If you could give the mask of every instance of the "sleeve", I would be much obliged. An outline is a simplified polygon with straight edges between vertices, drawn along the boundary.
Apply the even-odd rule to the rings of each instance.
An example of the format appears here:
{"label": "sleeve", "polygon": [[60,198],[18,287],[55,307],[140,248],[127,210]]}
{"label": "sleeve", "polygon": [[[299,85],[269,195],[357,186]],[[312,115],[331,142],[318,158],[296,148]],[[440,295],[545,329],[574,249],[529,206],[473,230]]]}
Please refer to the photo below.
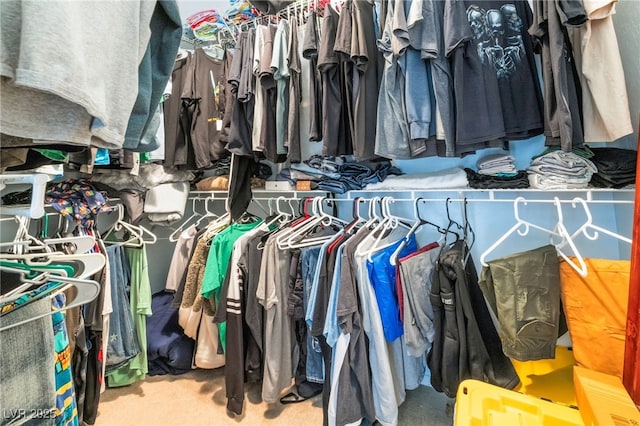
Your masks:
{"label": "sleeve", "polygon": [[152,315],[151,302],[152,302],[151,289],[146,248],[143,246],[141,254],[140,265],[140,277],[138,293],[137,312],[142,315],[148,316]]}
{"label": "sleeve", "polygon": [[555,3],[557,11],[563,25],[570,27],[583,25],[588,19],[586,11],[583,4],[583,0],[556,0]]}
{"label": "sleeve", "polygon": [[264,252],[260,267],[260,276],[256,293],[257,300],[263,306],[266,311],[278,303],[277,295],[275,291],[274,278],[278,272],[273,268],[275,252],[273,237],[270,237],[265,246]]}
{"label": "sleeve", "polygon": [[443,32],[444,36],[445,54],[448,58],[456,48],[464,46],[473,38],[473,35],[467,19],[467,12],[463,0],[447,0],[445,4]]}
{"label": "sleeve", "polygon": [[597,20],[606,18],[615,14],[615,5],[618,0],[583,0],[583,4],[587,14],[589,20]]}
{"label": "sleeve", "polygon": [[207,259],[204,269],[204,274],[200,294],[206,298],[211,298],[221,286],[226,273],[226,268],[221,263],[220,251],[223,244],[226,233],[222,233],[214,237]]}

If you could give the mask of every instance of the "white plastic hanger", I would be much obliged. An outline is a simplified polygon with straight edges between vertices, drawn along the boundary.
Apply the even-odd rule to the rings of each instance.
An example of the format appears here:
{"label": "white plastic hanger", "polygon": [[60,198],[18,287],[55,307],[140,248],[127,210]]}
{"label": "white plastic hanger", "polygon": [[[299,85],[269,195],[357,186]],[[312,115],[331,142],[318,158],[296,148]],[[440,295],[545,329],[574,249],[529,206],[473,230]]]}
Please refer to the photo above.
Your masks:
{"label": "white plastic hanger", "polygon": [[[554,228],[561,239],[558,243],[554,243],[557,252],[568,264],[582,276],[585,277],[588,275],[588,269],[571,236],[564,225],[561,204],[558,197],[554,197],[554,203],[557,209],[558,215],[558,222]],[[563,247],[568,244],[569,245],[577,261],[577,265],[567,254],[564,254]],[[552,244],[553,242],[553,235],[552,237]]]}
{"label": "white plastic hanger", "polygon": [[[177,227],[175,231],[170,234],[169,239],[172,242],[177,242],[183,230],[187,227],[186,225],[194,220],[199,220],[203,215],[196,210],[196,202],[199,198],[192,198],[192,214]],[[206,199],[205,202],[206,204]]]}
{"label": "white plastic hanger", "polygon": [[329,226],[333,224],[345,225],[344,221],[326,213],[322,208],[322,204],[325,200],[324,197],[314,197],[312,204],[314,217],[302,224],[290,233],[286,238],[276,242],[280,243],[287,248],[301,248],[321,244],[329,240],[334,238],[335,235],[327,235],[320,237],[305,237],[305,234],[313,229],[317,226]]}
{"label": "white plastic hanger", "polygon": [[264,224],[268,227],[278,222],[282,224],[286,222],[293,216],[293,209],[292,213],[286,212],[280,208],[280,200],[286,201],[286,198],[283,196],[279,196],[275,201],[276,206],[275,208],[275,212],[272,212],[271,198],[269,201],[270,220]]}
{"label": "white plastic hanger", "polygon": [[481,254],[480,261],[483,266],[488,266],[486,259],[489,254],[499,246],[512,234],[517,231],[518,235],[522,236],[526,236],[531,228],[537,229],[550,235],[560,237],[560,236],[556,230],[548,229],[524,220],[520,217],[518,207],[519,203],[527,204],[527,201],[524,197],[520,196],[513,201],[514,215],[516,223]]}
{"label": "white plastic hanger", "polygon": [[[59,309],[53,310],[44,314],[35,316],[19,322],[0,328],[0,331],[4,331],[53,314],[53,313],[62,311],[83,305],[91,302],[97,297],[101,290],[100,284],[92,280],[77,279],[65,277],[46,275],[42,276],[43,281],[40,284],[50,281],[59,282],[67,284],[56,290],[50,298],[63,291],[66,291],[71,286],[75,287],[77,291],[70,303]],[[33,284],[39,284],[34,281]]]}
{"label": "white plastic hanger", "polygon": [[[586,222],[577,229],[571,236],[573,239],[581,233],[590,240],[596,240],[598,237],[598,231],[630,244],[632,244],[632,240],[629,238],[609,230],[593,224],[593,220],[591,212],[586,201],[579,197],[575,197],[572,201],[572,206],[576,207],[577,203],[581,204],[587,217]],[[593,235],[590,235],[589,231],[593,231]]]}
{"label": "white plastic hanger", "polygon": [[381,209],[382,220],[375,226],[370,235],[374,240],[369,244],[364,244],[364,239],[356,250],[356,254],[360,256],[365,255],[369,261],[372,261],[372,257],[373,253],[394,244],[397,240],[387,244],[381,245],[380,244],[384,235],[386,235],[387,231],[395,229],[400,225],[409,231],[410,227],[401,222],[400,218],[391,214],[390,208],[390,204],[394,201],[393,197],[383,197],[380,203]]}
{"label": "white plastic hanger", "polygon": [[57,262],[79,263],[82,267],[73,278],[82,279],[87,278],[102,270],[106,262],[105,256],[100,253],[91,253],[75,254],[71,255],[60,252],[55,252],[51,253],[3,254],[0,255],[0,260],[14,261],[23,263],[23,264],[40,268],[45,269],[47,265],[54,264]]}
{"label": "white plastic hanger", "polygon": [[94,236],[88,235],[81,235],[79,236],[72,236],[64,237],[48,238],[41,240],[44,244],[53,248],[54,246],[73,244],[74,249],[72,250],[74,254],[81,254],[86,253],[93,249],[95,245],[96,241]]}
{"label": "white plastic hanger", "polygon": [[[519,216],[518,209],[518,203],[523,202],[526,206],[527,200],[523,197],[517,197],[514,201],[514,216],[516,219],[516,224],[511,228],[487,249],[480,257],[480,261],[483,266],[488,266],[486,259],[488,255],[512,234],[517,231],[519,235],[524,236],[528,234],[530,228],[538,229],[550,235],[550,243],[555,246],[557,253],[573,268],[582,276],[587,276],[587,267],[574,242],[563,223],[563,215],[559,198],[555,196],[553,202],[556,207],[558,215],[558,221],[553,229],[548,229],[524,220]],[[573,253],[577,263],[572,260],[563,250],[564,245],[569,245]],[[554,243],[554,238],[560,240]]]}
{"label": "white plastic hanger", "polygon": [[[121,204],[117,204],[118,218],[114,224],[107,231],[102,237],[105,245],[120,245],[128,247],[134,247],[139,248],[147,244],[153,244],[158,241],[155,234],[141,225],[134,225],[129,223],[124,220],[124,208]],[[120,231],[128,231],[132,236],[128,239],[123,241],[110,241],[106,239],[110,234]],[[144,235],[148,235],[148,239],[144,239]]]}

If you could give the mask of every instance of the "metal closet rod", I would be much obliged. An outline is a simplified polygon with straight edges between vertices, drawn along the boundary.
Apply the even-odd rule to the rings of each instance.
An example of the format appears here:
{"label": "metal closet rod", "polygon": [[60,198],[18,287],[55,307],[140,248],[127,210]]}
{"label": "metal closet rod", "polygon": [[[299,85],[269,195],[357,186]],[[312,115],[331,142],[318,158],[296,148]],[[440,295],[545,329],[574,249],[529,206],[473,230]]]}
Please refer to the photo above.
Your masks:
{"label": "metal closet rod", "polygon": [[[446,201],[455,202],[486,203],[506,203],[513,204],[515,199],[485,199],[444,197],[440,198],[429,198],[419,197],[419,201],[424,202],[442,202]],[[635,200],[590,200],[580,197],[586,202],[590,204],[626,204],[633,205]],[[356,201],[356,198],[339,198],[321,197],[327,202],[347,202],[352,203]],[[541,203],[552,204],[556,202],[552,199],[525,199],[526,203]],[[397,198],[391,197],[393,202],[409,202],[413,203],[417,200],[414,198]],[[275,201],[279,197],[254,197],[253,200],[258,201]],[[280,198],[280,200],[296,200],[301,201],[307,198],[315,198],[312,196],[308,197],[288,197]],[[570,204],[574,202],[573,198],[564,200],[560,198],[559,202],[565,204]],[[361,202],[368,202],[374,200],[374,197],[360,197]],[[379,197],[380,200],[386,197]]]}
{"label": "metal closet rod", "polygon": [[[410,198],[397,198],[388,195],[379,197],[380,199],[387,197],[391,197],[394,202],[415,202],[417,198],[423,202],[440,202],[447,201],[454,202],[485,203],[513,203],[515,198],[480,198],[457,197],[456,198],[450,197],[428,198],[423,197]],[[630,205],[634,204],[634,200],[594,200],[593,198],[577,196],[589,204],[626,204]],[[205,197],[197,195],[188,197],[191,200],[225,201],[227,197]],[[335,198],[319,196],[326,201],[337,202],[346,202],[353,203],[357,198]],[[552,204],[556,201],[552,199],[529,199],[525,198],[526,203],[543,203]],[[316,196],[310,195],[304,196],[285,196],[279,200],[296,200],[301,201],[307,198],[313,198]],[[259,197],[253,197],[252,200],[257,201],[275,201],[279,197],[267,197],[261,196]],[[565,204],[572,204],[575,196],[570,199],[560,199],[559,202]],[[372,201],[374,197],[366,197],[362,196],[358,197],[363,201]]]}

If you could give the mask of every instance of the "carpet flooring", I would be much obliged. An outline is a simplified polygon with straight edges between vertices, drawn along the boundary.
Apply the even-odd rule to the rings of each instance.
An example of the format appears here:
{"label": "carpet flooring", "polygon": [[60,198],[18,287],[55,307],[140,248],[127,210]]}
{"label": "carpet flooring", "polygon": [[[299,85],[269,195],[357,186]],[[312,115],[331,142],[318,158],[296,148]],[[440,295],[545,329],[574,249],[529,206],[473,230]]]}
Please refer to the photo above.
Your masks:
{"label": "carpet flooring", "polygon": [[[299,403],[283,405],[279,403],[268,404],[261,401],[261,390],[259,384],[248,384],[245,389],[245,403],[242,415],[238,416],[227,411],[224,380],[224,369],[211,370],[197,369],[180,376],[157,376],[149,377],[144,381],[122,388],[108,388],[101,396],[96,426],[126,426],[221,425],[322,425],[322,398],[318,396]],[[399,425],[404,426],[424,425],[431,426],[453,426],[452,407],[452,400],[426,386],[420,386],[417,390],[407,391],[406,399],[399,409]]]}

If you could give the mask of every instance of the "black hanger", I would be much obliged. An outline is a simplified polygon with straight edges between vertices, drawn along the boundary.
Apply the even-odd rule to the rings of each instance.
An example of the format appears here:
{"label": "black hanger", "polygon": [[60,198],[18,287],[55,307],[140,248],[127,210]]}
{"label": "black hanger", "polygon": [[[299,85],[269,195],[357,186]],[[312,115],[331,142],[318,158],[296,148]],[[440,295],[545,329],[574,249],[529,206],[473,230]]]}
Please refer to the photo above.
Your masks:
{"label": "black hanger", "polygon": [[461,235],[457,232],[451,229],[454,225],[459,231],[463,231],[464,229],[460,224],[451,217],[449,207],[449,203],[452,201],[450,197],[448,197],[445,203],[447,216],[448,220],[448,224],[446,229],[447,233],[451,233],[455,235],[456,237],[456,242],[460,241],[461,237]]}

